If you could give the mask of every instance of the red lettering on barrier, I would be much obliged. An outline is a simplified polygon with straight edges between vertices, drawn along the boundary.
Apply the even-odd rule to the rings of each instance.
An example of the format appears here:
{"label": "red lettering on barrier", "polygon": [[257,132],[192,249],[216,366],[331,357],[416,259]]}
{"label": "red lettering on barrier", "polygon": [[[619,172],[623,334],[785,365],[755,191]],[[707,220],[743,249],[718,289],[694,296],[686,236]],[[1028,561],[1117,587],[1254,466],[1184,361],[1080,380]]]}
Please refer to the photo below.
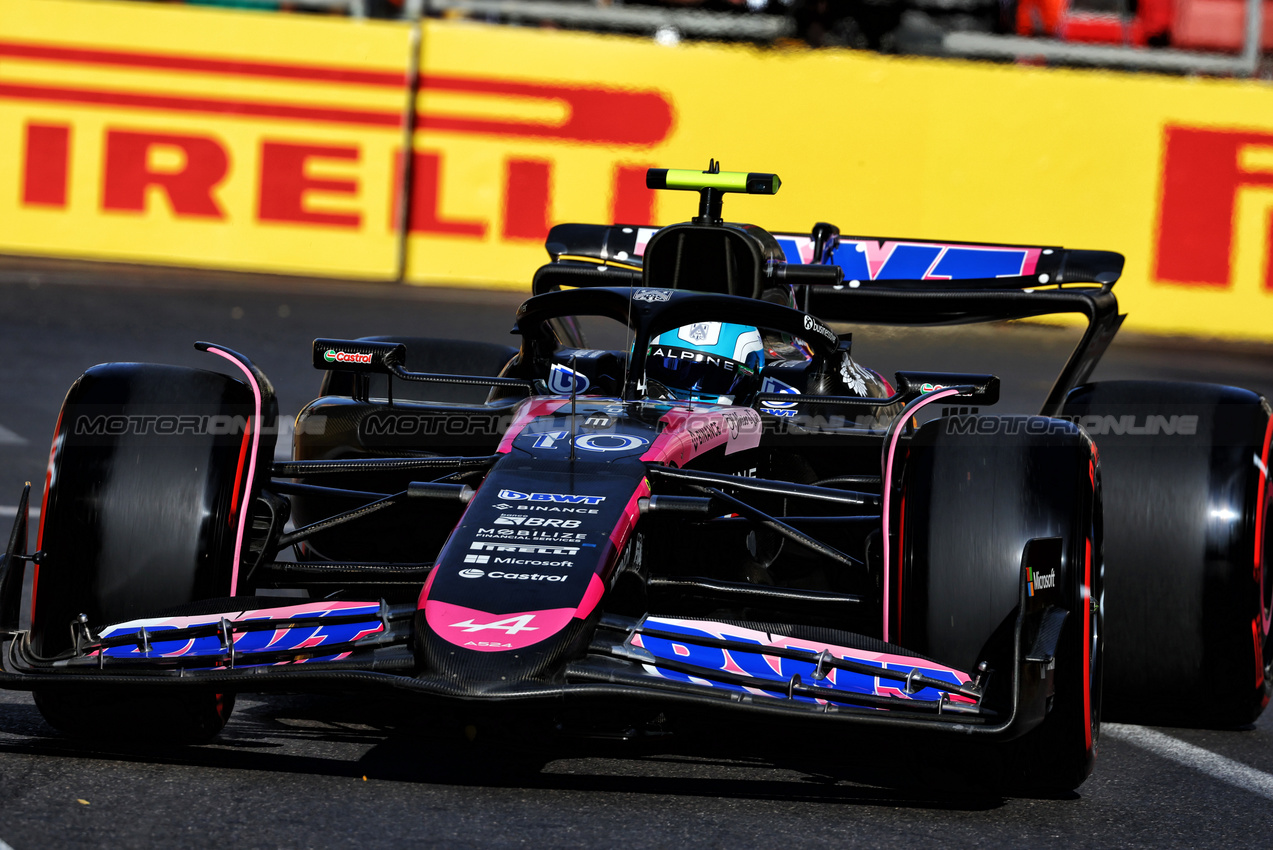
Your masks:
{"label": "red lettering on barrier", "polygon": [[610,221],[617,223],[651,224],[655,221],[656,193],[646,186],[646,176],[647,166],[639,166],[628,164],[619,164],[614,170]]}
{"label": "red lettering on barrier", "polygon": [[662,92],[588,86],[544,85],[478,78],[427,74],[422,80],[422,89],[502,96],[523,100],[551,101],[565,105],[568,117],[561,123],[494,119],[422,113],[418,115],[418,129],[426,133],[443,131],[484,135],[561,139],[600,144],[618,144],[646,147],[662,142],[671,131],[674,121],[673,105]]}
{"label": "red lettering on barrier", "polygon": [[[1243,150],[1251,146],[1273,147],[1273,134],[1223,131],[1168,126],[1166,130],[1161,197],[1155,257],[1155,277],[1161,281],[1205,286],[1228,287],[1232,284],[1230,261],[1233,244],[1237,193],[1243,187],[1273,187],[1273,173],[1248,171],[1242,168],[1240,158]],[[1273,268],[1266,268],[1265,288],[1273,289]],[[1273,242],[1272,225],[1266,246]]]}
{"label": "red lettering on barrier", "polygon": [[[566,140],[602,145],[651,146],[666,140],[675,124],[675,112],[668,95],[659,91],[585,85],[556,85],[454,75],[425,75],[421,82],[423,90],[455,92],[523,102],[540,101],[565,107],[565,120],[518,120],[432,112],[419,115],[419,130],[487,136]],[[145,51],[119,51],[64,44],[0,41],[0,56],[70,68],[108,67],[187,74],[192,79],[236,78],[303,81],[376,89],[405,88],[405,74],[400,71],[372,71],[346,66],[260,61]],[[399,129],[402,115],[393,110],[316,105],[309,99],[293,102],[247,97],[204,96],[200,92],[180,95],[147,87],[111,88],[94,81],[92,85],[47,85],[10,81],[0,82],[0,99],[206,114]]]}
{"label": "red lettering on barrier", "polygon": [[26,130],[26,146],[24,164],[22,204],[30,206],[66,207],[69,168],[70,126],[28,123]]}
{"label": "red lettering on barrier", "polygon": [[405,74],[401,72],[373,71],[347,66],[327,66],[191,56],[184,53],[172,53],[112,50],[6,40],[0,42],[0,57],[50,61],[60,64],[151,69],[224,76],[309,81],[400,88],[405,85]]}
{"label": "red lettering on barrier", "polygon": [[[440,180],[441,154],[413,151],[408,229],[412,233],[429,233],[453,236],[466,236],[481,239],[486,235],[488,226],[486,222],[477,220],[444,219],[439,211],[440,205]],[[402,156],[400,151],[396,156],[393,204],[391,210],[396,210],[401,187],[401,170]],[[395,213],[391,212],[391,228]]]}
{"label": "red lettering on barrier", "polygon": [[[157,187],[163,190],[176,217],[225,219],[225,215],[212,193],[227,174],[229,161],[225,148],[212,137],[115,130],[107,129],[102,204],[103,210],[145,212],[148,187]],[[164,151],[178,153],[183,160],[180,168],[173,170],[159,170],[152,165],[152,154]]]}
{"label": "red lettering on barrier", "polygon": [[550,225],[552,163],[547,161],[511,159],[506,162],[506,174],[503,236],[507,239],[542,241],[547,236]]}
{"label": "red lettering on barrier", "polygon": [[361,214],[352,211],[338,212],[315,211],[306,207],[307,195],[312,192],[322,192],[354,196],[359,192],[357,180],[312,177],[307,171],[311,160],[326,159],[357,162],[360,156],[359,148],[267,142],[261,145],[258,220],[279,222],[312,224],[355,229],[361,225]]}

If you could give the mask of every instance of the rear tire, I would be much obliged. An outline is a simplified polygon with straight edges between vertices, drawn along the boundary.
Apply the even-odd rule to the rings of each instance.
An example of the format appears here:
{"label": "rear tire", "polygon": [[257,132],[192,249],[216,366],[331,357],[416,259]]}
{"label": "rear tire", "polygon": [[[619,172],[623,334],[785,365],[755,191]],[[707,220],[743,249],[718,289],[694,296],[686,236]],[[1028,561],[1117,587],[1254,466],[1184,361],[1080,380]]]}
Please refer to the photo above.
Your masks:
{"label": "rear tire", "polygon": [[909,447],[899,519],[900,558],[893,586],[900,588],[900,599],[894,600],[899,631],[890,636],[894,642],[971,674],[983,660],[995,671],[987,699],[999,704],[1008,699],[1013,633],[1019,602],[1023,550],[1031,538],[1062,538],[1061,567],[1056,582],[1061,606],[1069,610],[1056,651],[1055,694],[1046,717],[1032,731],[1001,745],[993,774],[977,777],[1010,792],[1067,792],[1081,785],[1093,768],[1099,736],[1101,693],[1101,637],[1099,607],[1089,603],[1101,593],[1101,538],[1099,481],[1091,442],[1072,424],[1041,417],[1006,416],[941,419],[923,426]]}
{"label": "rear tire", "polygon": [[[177,367],[139,364],[106,364],[89,369],[69,390],[59,421],[41,519],[39,549],[45,554],[37,572],[32,608],[32,649],[47,659],[73,650],[71,620],[84,613],[94,634],[107,625],[154,614],[202,599],[230,597],[240,514],[250,508],[257,486],[247,475],[255,418],[264,418],[256,469],[272,457],[276,407],[268,393],[259,413],[249,387],[218,373]],[[215,736],[229,716],[234,697],[205,690],[129,688],[124,690],[51,687],[36,691],[36,704],[50,725],[72,734],[189,741]]]}
{"label": "rear tire", "polygon": [[[1236,726],[1252,723],[1269,702],[1271,679],[1269,628],[1273,586],[1267,571],[1271,490],[1266,485],[1272,433],[1269,403],[1253,392],[1216,385],[1137,381],[1086,384],[1071,392],[1063,413],[1086,429],[1097,444],[1105,477],[1108,579],[1109,681],[1107,709],[1112,719],[1175,725]],[[1129,427],[1152,433],[1126,433]]]}

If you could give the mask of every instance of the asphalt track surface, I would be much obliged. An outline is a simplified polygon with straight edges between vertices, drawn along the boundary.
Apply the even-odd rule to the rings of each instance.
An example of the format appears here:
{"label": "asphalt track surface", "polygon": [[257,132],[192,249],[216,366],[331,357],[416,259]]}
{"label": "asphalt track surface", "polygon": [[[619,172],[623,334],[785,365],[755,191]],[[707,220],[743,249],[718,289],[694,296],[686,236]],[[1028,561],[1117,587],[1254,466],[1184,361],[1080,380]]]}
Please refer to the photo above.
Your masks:
{"label": "asphalt track surface", "polygon": [[[827,775],[815,768],[774,767],[756,762],[667,756],[627,759],[595,755],[554,760],[537,770],[512,767],[479,746],[443,734],[412,713],[364,698],[295,696],[243,697],[227,730],[211,744],[186,748],[93,745],[64,739],[43,723],[29,696],[0,691],[0,850],[52,847],[570,847],[764,847],[929,846],[1266,847],[1273,808],[1273,716],[1249,729],[1222,731],[1105,726],[1096,773],[1073,795],[1061,799],[1003,798],[935,784],[896,790]],[[84,368],[96,362],[132,360],[213,366],[190,346],[197,339],[219,342],[251,355],[274,381],[285,414],[293,414],[316,390],[318,377],[309,365],[312,338],[394,333],[505,341],[517,295],[209,274],[180,276],[167,271],[31,261],[0,263],[0,521],[7,530],[23,481],[42,482],[52,428],[65,390]],[[995,371],[1005,382],[1004,410],[1027,411],[1041,400],[1075,335],[1073,330],[989,328],[978,332],[856,334],[858,359],[883,371],[911,368]],[[1117,340],[1095,377],[1218,381],[1273,392],[1273,353],[1266,349],[1129,338]],[[813,739],[807,757],[822,752]]]}

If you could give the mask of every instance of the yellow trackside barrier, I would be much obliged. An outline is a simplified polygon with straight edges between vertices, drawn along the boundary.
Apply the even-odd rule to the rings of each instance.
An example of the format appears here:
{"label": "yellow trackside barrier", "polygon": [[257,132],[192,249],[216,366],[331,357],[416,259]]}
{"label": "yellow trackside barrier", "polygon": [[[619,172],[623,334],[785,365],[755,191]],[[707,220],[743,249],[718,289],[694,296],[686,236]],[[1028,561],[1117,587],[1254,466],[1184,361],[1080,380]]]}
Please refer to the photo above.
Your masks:
{"label": "yellow trackside barrier", "polygon": [[65,2],[61,0],[3,0],[0,11],[0,250],[385,279],[394,275],[396,250],[392,224],[393,160],[402,138],[409,31],[401,26],[133,3]]}
{"label": "yellow trackside barrier", "polygon": [[561,220],[667,224],[693,215],[693,195],[644,189],[645,167],[700,168],[713,156],[728,170],[776,172],[784,183],[777,197],[727,195],[725,217],[795,231],[822,220],[838,223],[845,234],[1060,245],[1121,251],[1129,260],[1118,290],[1132,329],[1273,340],[1273,274],[1269,265],[1273,195],[1273,88],[1258,82],[1197,80],[886,57],[842,51],[785,51],[694,44],[668,49],[640,39],[430,21],[422,29],[408,200],[411,228],[402,253],[394,229],[412,38],[409,24],[74,0],[0,0],[0,250],[390,279],[402,271],[407,281],[523,288],[541,261],[546,227]]}

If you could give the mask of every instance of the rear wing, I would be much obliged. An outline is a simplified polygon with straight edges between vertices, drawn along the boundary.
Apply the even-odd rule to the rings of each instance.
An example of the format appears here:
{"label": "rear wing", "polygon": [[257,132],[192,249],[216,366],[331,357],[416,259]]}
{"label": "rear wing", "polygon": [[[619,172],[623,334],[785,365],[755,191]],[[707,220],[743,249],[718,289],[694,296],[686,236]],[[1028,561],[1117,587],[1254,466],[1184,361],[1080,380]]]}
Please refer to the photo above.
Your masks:
{"label": "rear wing", "polygon": [[[1067,249],[1057,246],[1037,246],[865,237],[838,237],[819,240],[809,233],[774,232],[774,237],[790,265],[813,265],[820,248],[826,263],[843,269],[844,288],[944,290],[1021,290],[1070,284],[1113,285],[1121,275],[1125,258],[1115,252]],[[545,245],[554,262],[576,260],[640,269],[647,244],[659,228],[639,225],[562,224],[552,228]],[[817,287],[828,285],[801,281],[801,285]]]}

